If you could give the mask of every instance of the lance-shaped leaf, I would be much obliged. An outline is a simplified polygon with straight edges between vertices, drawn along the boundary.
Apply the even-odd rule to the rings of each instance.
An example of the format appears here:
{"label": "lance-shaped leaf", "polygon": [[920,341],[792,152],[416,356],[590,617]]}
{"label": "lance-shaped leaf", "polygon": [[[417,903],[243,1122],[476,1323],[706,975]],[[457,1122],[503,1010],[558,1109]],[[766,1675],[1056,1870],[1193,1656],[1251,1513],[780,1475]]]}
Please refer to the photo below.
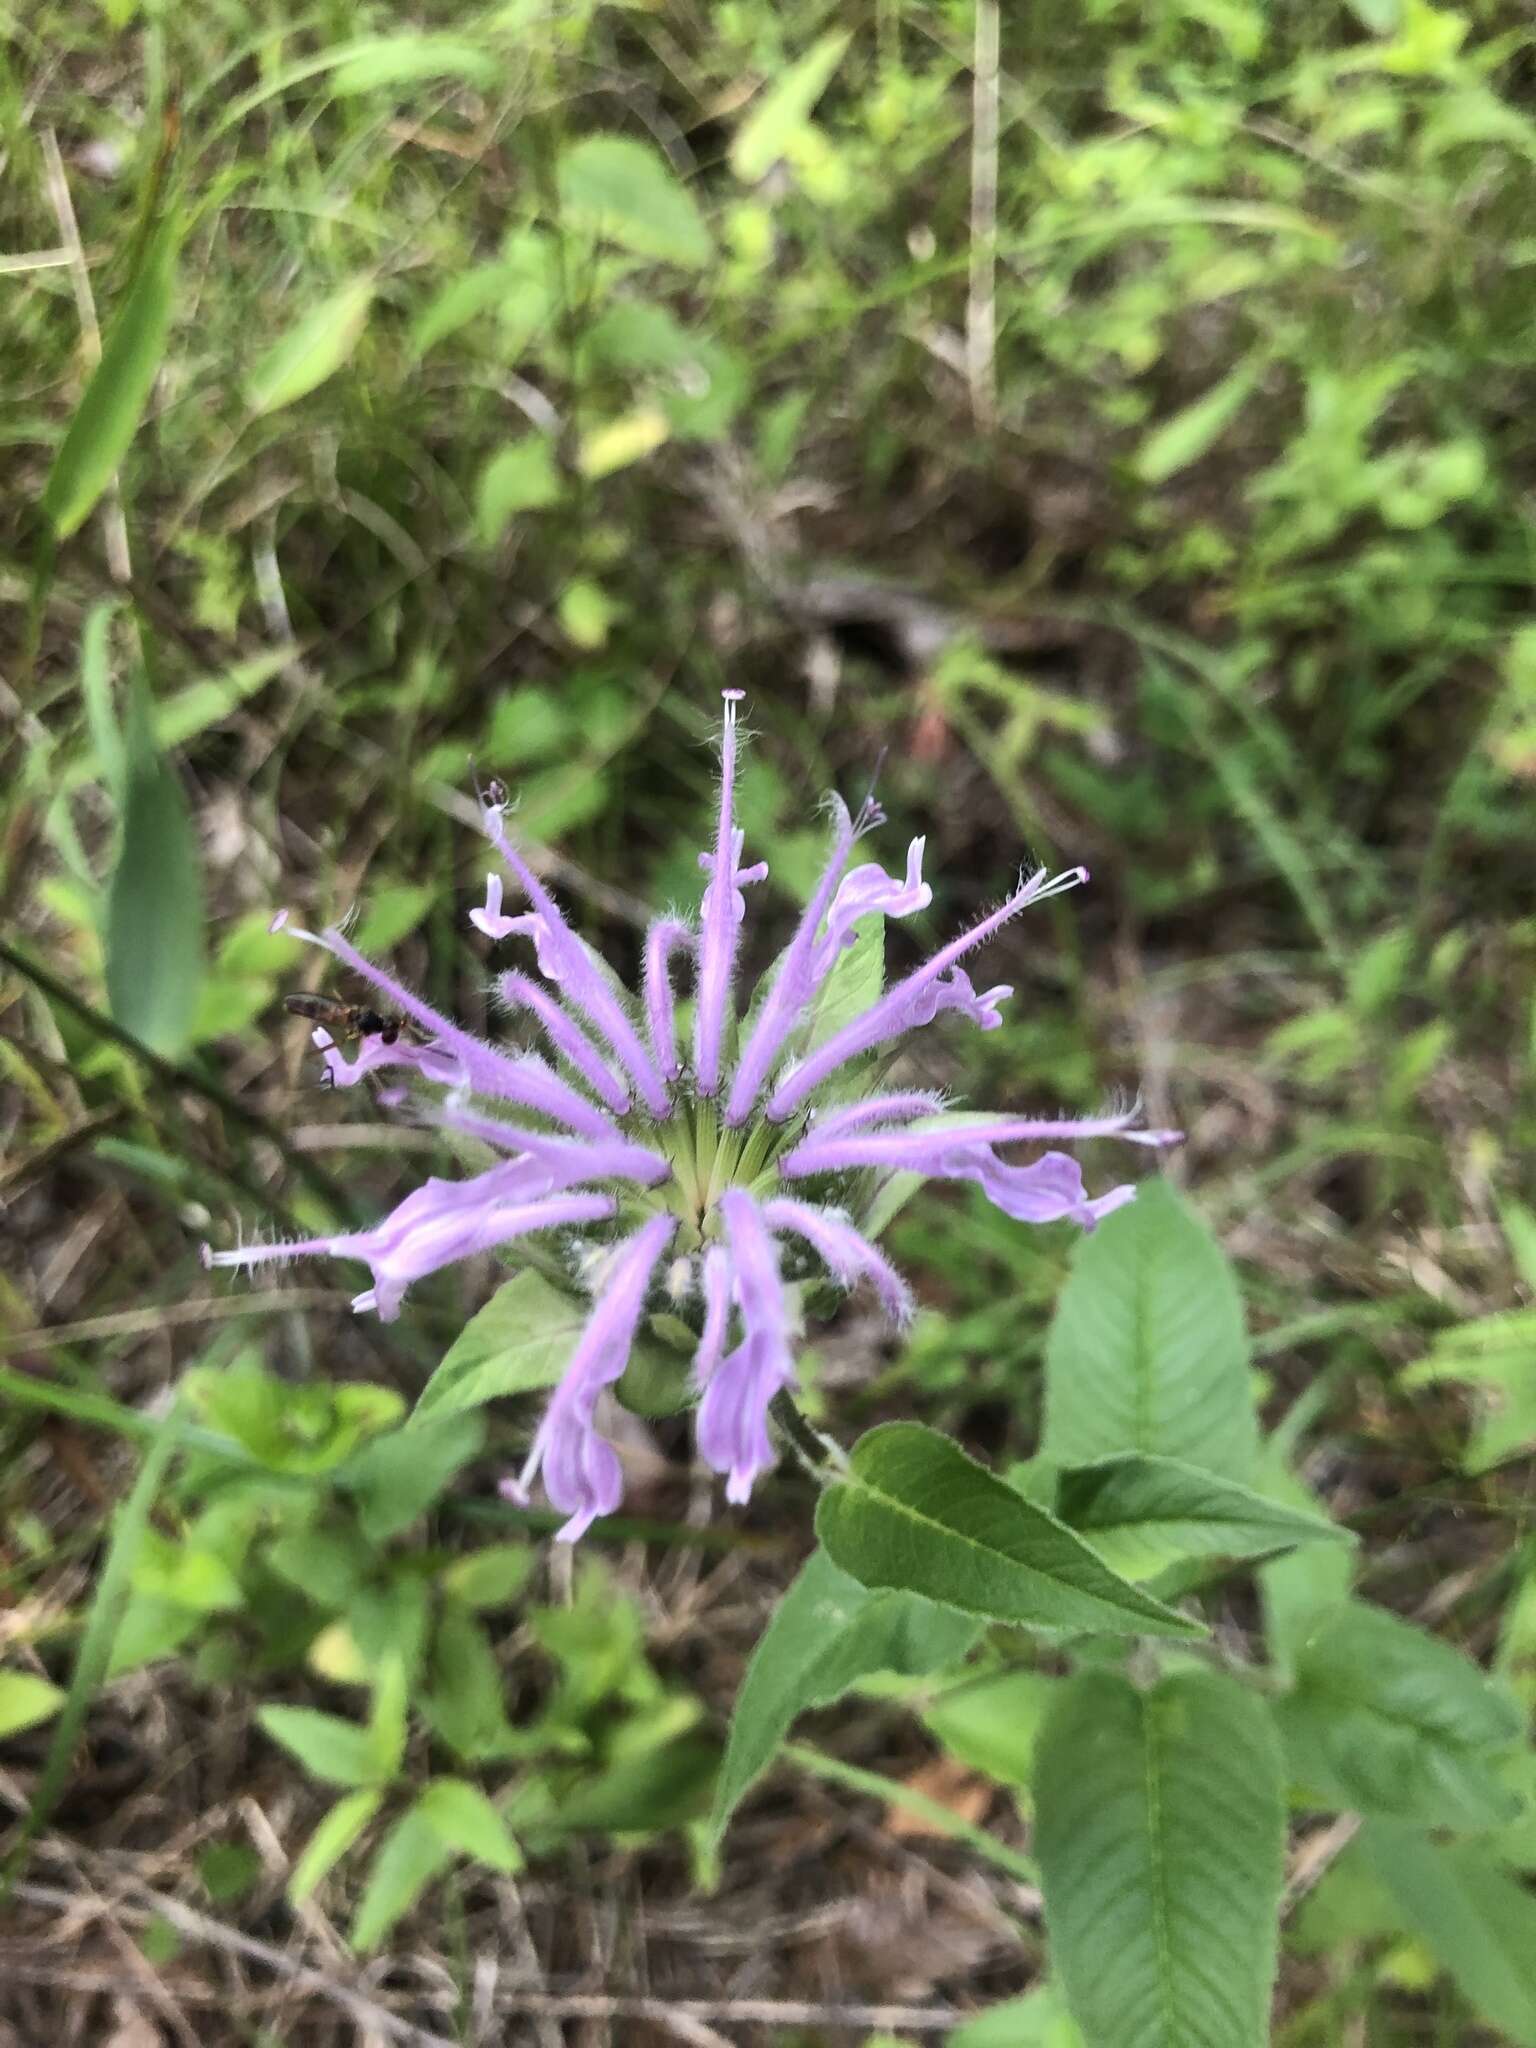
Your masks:
{"label": "lance-shaped leaf", "polygon": [[1495,1766],[1496,1757],[1518,1740],[1523,1726],[1520,1711],[1501,1686],[1460,1652],[1382,1609],[1348,1601],[1322,1618],[1295,1654],[1296,1686],[1276,1707],[1293,1777],[1305,1791],[1321,1800],[1377,1816],[1457,1827],[1490,1827],[1512,1818],[1520,1805]]}
{"label": "lance-shaped leaf", "polygon": [[871,1430],[854,1449],[846,1475],[825,1491],[817,1512],[817,1532],[834,1563],[869,1588],[911,1591],[977,1616],[1061,1632],[1199,1635],[1200,1627],[1113,1573],[1079,1536],[976,1463],[954,1443],[919,1424],[896,1422]]}
{"label": "lance-shaped leaf", "polygon": [[57,539],[68,538],[86,519],[127,452],[140,421],[163,356],[172,310],[179,232],[174,224],[165,224],[149,237],[131,285],[106,337],[102,352],[56,455],[41,501]]}
{"label": "lance-shaped leaf", "polygon": [[835,1701],[860,1679],[879,1671],[918,1675],[954,1661],[969,1649],[979,1632],[978,1622],[907,1592],[874,1593],[834,1565],[823,1550],[814,1552],[780,1603],[752,1655],[736,1704],[726,1753],[717,1784],[711,1825],[718,1838],[736,1804],[769,1763],[799,1712]]}
{"label": "lance-shaped leaf", "polygon": [[195,833],[178,777],[154,746],[146,698],[140,684],[130,699],[125,734],[126,773],[120,850],[108,893],[105,936],[107,993],[112,1017],[142,1043],[164,1057],[177,1057],[189,1040],[204,976],[202,881]]}
{"label": "lance-shaped leaf", "polygon": [[590,1311],[588,1302],[562,1293],[531,1268],[509,1279],[462,1328],[420,1395],[410,1420],[412,1427],[472,1409],[499,1397],[547,1389],[558,1382]]}
{"label": "lance-shaped leaf", "polygon": [[1147,1578],[1173,1563],[1210,1555],[1239,1559],[1271,1555],[1311,1540],[1350,1541],[1348,1533],[1324,1518],[1267,1499],[1236,1482],[1175,1459],[1129,1451],[1060,1472],[1054,1509],[1060,1518],[1086,1538],[1111,1568],[1132,1579]]}
{"label": "lance-shaped leaf", "polygon": [[1066,1688],[1043,1732],[1035,1771],[1036,1835],[1053,1961],[1086,2038],[1097,2048],[1264,2048],[1276,1953],[1276,1906],[1282,1881],[1285,1828],[1280,1747],[1265,1703],[1226,1674],[1183,1672],[1144,1693],[1117,1676],[1092,1671]]}
{"label": "lance-shaped leaf", "polygon": [[349,359],[364,331],[374,294],[374,282],[369,276],[351,280],[319,302],[267,350],[252,372],[247,388],[247,400],[254,414],[267,414],[297,402],[327,380]]}
{"label": "lance-shaped leaf", "polygon": [[1051,1327],[1046,1356],[1045,1453],[1066,1466],[1133,1449],[1179,1459],[1245,1481],[1255,1461],[1257,1437],[1248,1380],[1248,1354],[1239,1295],[1231,1270],[1215,1241],[1165,1182],[1151,1181],[1079,1245]]}

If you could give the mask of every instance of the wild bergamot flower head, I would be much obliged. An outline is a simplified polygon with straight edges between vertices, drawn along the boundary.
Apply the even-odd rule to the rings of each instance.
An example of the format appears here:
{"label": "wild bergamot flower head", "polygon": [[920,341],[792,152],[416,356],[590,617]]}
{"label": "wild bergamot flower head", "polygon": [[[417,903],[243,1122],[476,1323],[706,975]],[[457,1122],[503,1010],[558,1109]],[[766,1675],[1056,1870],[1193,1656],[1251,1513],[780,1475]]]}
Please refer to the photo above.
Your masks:
{"label": "wild bergamot flower head", "polygon": [[[898,877],[871,863],[849,866],[857,842],[883,820],[870,802],[854,817],[834,798],[831,855],[788,945],[740,1018],[735,983],[746,888],[766,875],[764,864],[742,866],[744,836],[734,817],[738,691],[725,693],[718,823],[697,925],[664,916],[648,930],[639,1006],[586,944],[506,833],[506,793],[495,783],[481,800],[484,828],[526,907],[507,915],[504,876],[493,871],[472,922],[490,940],[530,940],[538,979],[521,968],[500,975],[500,996],[537,1022],[552,1057],[496,1046],[457,1027],[335,931],[302,933],[373,989],[405,1022],[370,1032],[350,1059],[322,1026],[313,1034],[334,1085],[350,1088],[372,1072],[408,1072],[440,1093],[434,1120],[484,1145],[496,1163],[462,1181],[429,1178],[371,1230],[204,1254],[212,1266],[243,1266],[314,1254],[363,1262],[373,1278],[352,1306],[393,1319],[411,1282],[456,1260],[539,1233],[560,1245],[593,1298],[589,1316],[510,1493],[522,1501],[539,1476],[572,1541],[621,1500],[621,1464],[597,1425],[598,1396],[623,1374],[647,1308],[662,1304],[696,1329],[697,1448],[739,1503],[773,1461],[769,1405],[795,1378],[790,1283],[814,1271],[845,1287],[866,1280],[894,1324],[911,1317],[908,1286],[858,1223],[889,1176],[974,1180],[1005,1214],[1032,1224],[1067,1218],[1086,1228],[1134,1196],[1128,1184],[1089,1198],[1076,1159],[1055,1149],[1019,1163],[1015,1148],[1104,1135],[1161,1147],[1178,1134],[1138,1128],[1134,1113],[1046,1120],[954,1114],[930,1091],[881,1092],[870,1059],[948,1012],[995,1029],[1008,986],[978,992],[960,963],[1020,912],[1087,881],[1085,868],[1030,873],[997,908],[825,1035],[813,1036],[822,998],[862,919],[907,917],[931,902],[917,838]],[[694,1013],[686,1057],[679,1041],[672,976],[680,956],[693,959]]]}

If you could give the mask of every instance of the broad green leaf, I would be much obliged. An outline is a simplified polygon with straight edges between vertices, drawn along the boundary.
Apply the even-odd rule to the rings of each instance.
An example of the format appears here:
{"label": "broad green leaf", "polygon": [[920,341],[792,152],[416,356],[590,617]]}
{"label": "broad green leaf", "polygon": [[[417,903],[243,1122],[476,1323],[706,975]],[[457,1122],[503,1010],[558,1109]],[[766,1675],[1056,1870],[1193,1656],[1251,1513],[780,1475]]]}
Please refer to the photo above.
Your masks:
{"label": "broad green leaf", "polygon": [[459,1469],[479,1453],[484,1441],[484,1423],[478,1415],[450,1413],[423,1423],[413,1423],[369,1443],[336,1472],[336,1482],[357,1497],[361,1530],[369,1542],[380,1543],[406,1527],[435,1502]]}
{"label": "broad green leaf", "polygon": [[1213,445],[1244,405],[1268,365],[1268,355],[1259,355],[1238,365],[1196,401],[1161,424],[1145,438],[1132,463],[1136,474],[1145,484],[1159,485],[1200,458]]}
{"label": "broad green leaf", "polygon": [[312,1775],[327,1783],[349,1788],[376,1785],[388,1774],[380,1768],[379,1755],[371,1731],[341,1718],[313,1708],[267,1704],[257,1710],[256,1719],[267,1734],[289,1751]]}
{"label": "broad green leaf", "polygon": [[693,269],[706,265],[713,254],[713,242],[694,199],[656,147],[627,136],[596,134],[581,139],[562,152],[557,174],[559,196],[566,218],[641,256]]}
{"label": "broad green leaf", "polygon": [[522,1867],[523,1858],[502,1817],[486,1794],[467,1780],[449,1777],[432,1780],[421,1795],[416,1810],[450,1847],[508,1875]]}
{"label": "broad green leaf", "polygon": [[457,77],[471,83],[489,85],[498,78],[500,66],[492,53],[464,40],[441,34],[404,31],[360,41],[341,52],[332,74],[332,89],[339,97],[424,80]]}
{"label": "broad green leaf", "polygon": [[69,537],[86,520],[133,441],[163,356],[173,305],[178,233],[166,224],[153,233],[145,245],[140,264],[104,342],[101,358],[88,382],[55,457],[42,498],[42,508],[59,540]]}
{"label": "broad green leaf", "polygon": [[1081,1534],[1113,1569],[1131,1579],[1150,1577],[1170,1564],[1197,1557],[1219,1556],[1237,1559],[1266,1556],[1313,1540],[1350,1541],[1348,1533],[1324,1518],[1273,1502],[1241,1485],[1181,1461],[1140,1452],[1127,1452],[1064,1470],[1058,1477],[1055,1510],[1059,1518]]}
{"label": "broad green leaf", "polygon": [[535,1562],[535,1551],[526,1545],[509,1543],[486,1546],[456,1560],[442,1572],[441,1581],[444,1591],[471,1609],[492,1609],[510,1605],[527,1584]]}
{"label": "broad green leaf", "polygon": [[827,1488],[817,1508],[817,1533],[835,1564],[871,1589],[908,1590],[977,1616],[1055,1631],[1199,1635],[1202,1629],[1110,1571],[1081,1538],[980,1466],[951,1441],[916,1423],[896,1422],[876,1427],[855,1445],[846,1475]]}
{"label": "broad green leaf", "polygon": [[786,147],[807,119],[839,65],[851,39],[846,32],[832,31],[819,38],[764,94],[738,130],[730,152],[731,169],[742,182],[758,183],[785,153]]}
{"label": "broad green leaf", "polygon": [[305,315],[264,354],[247,382],[246,397],[253,414],[265,415],[297,402],[321,385],[347,362],[365,329],[375,290],[372,277],[358,277],[331,293]]}
{"label": "broad green leaf", "polygon": [[961,1762],[1016,1790],[1028,1801],[1038,1736],[1062,1681],[1034,1671],[1008,1669],[961,1681],[921,1709],[921,1719],[935,1739]]}
{"label": "broad green leaf", "polygon": [[[1296,1656],[1322,1617],[1347,1600],[1354,1573],[1353,1545],[1307,1545],[1260,1565],[1257,1574],[1264,1606],[1266,1645],[1271,1666],[1287,1683],[1293,1678]],[[1285,1467],[1283,1447],[1272,1439],[1265,1446],[1257,1479],[1265,1497],[1302,1513],[1316,1510],[1315,1496]]]}
{"label": "broad green leaf", "polygon": [[558,501],[563,487],[549,439],[529,433],[505,447],[490,459],[480,476],[476,493],[476,512],[479,537],[489,546],[498,541],[515,514],[548,506]]}
{"label": "broad green leaf", "polygon": [[1054,1971],[1063,1979],[1074,2014],[1092,2048],[1265,2048],[1276,1955],[1276,1911],[1283,1874],[1285,1821],[1280,1745],[1264,1702],[1225,1674],[1182,1672],[1143,1693],[1118,1676],[1091,1671],[1065,1688],[1042,1736],[1035,1777],[1035,1833]]}
{"label": "broad green leaf", "polygon": [[1375,1819],[1362,1830],[1360,1844],[1376,1876],[1481,2017],[1518,2048],[1536,2048],[1536,1894],[1493,1863],[1480,1845],[1438,1846],[1413,1827]]}
{"label": "broad green leaf", "polygon": [[290,1876],[285,1892],[295,1906],[307,1899],[361,1835],[380,1807],[384,1793],[378,1789],[363,1789],[345,1795],[332,1806],[311,1835]]}
{"label": "broad green leaf", "polygon": [[1296,1687],[1276,1707],[1292,1777],[1310,1796],[1370,1815],[1456,1827],[1490,1827],[1512,1818],[1519,1804],[1496,1770],[1494,1758],[1520,1738],[1523,1717],[1504,1689],[1458,1651],[1378,1607],[1350,1601],[1323,1618],[1296,1654]]}
{"label": "broad green leaf", "polygon": [[1251,1475],[1257,1444],[1241,1306],[1233,1274],[1215,1241],[1167,1183],[1155,1180],[1142,1184],[1135,1201],[1113,1214],[1079,1245],[1050,1330],[1046,1356],[1045,1452],[1064,1466],[1132,1450],[1174,1457],[1243,1482]]}
{"label": "broad green leaf", "polygon": [[403,1815],[387,1833],[372,1863],[357,1913],[348,1934],[354,1950],[364,1954],[378,1946],[426,1887],[455,1858],[453,1847],[417,1806]]}
{"label": "broad green leaf", "polygon": [[187,1046],[204,976],[202,880],[196,836],[177,774],[154,748],[142,683],[130,698],[125,734],[127,767],[120,849],[108,891],[105,928],[106,982],[110,1010],[115,1021],[156,1054],[173,1059]]}
{"label": "broad green leaf", "polygon": [[1085,2048],[1084,2038],[1055,1985],[1047,1985],[968,2018],[946,2037],[945,2048]]}
{"label": "broad green leaf", "polygon": [[408,1426],[412,1431],[430,1421],[471,1409],[503,1396],[545,1390],[557,1383],[586,1320],[588,1309],[583,1301],[563,1293],[537,1273],[527,1269],[505,1282],[459,1333],[419,1397]]}
{"label": "broad green leaf", "polygon": [[430,1663],[430,1688],[420,1703],[436,1735],[465,1762],[482,1762],[516,1753],[518,1744],[505,1711],[506,1684],[485,1629],[457,1601],[447,1603],[437,1627]]}
{"label": "broad green leaf", "polygon": [[37,1674],[22,1671],[0,1670],[0,1740],[52,1718],[67,1697],[63,1689]]}
{"label": "broad green leaf", "polygon": [[752,1655],[736,1701],[726,1753],[717,1784],[711,1826],[717,1839],[744,1793],[769,1764],[799,1712],[835,1701],[863,1676],[888,1671],[917,1674],[958,1659],[975,1640],[979,1624],[907,1592],[873,1593],[841,1570],[819,1549],[814,1552],[777,1607]]}

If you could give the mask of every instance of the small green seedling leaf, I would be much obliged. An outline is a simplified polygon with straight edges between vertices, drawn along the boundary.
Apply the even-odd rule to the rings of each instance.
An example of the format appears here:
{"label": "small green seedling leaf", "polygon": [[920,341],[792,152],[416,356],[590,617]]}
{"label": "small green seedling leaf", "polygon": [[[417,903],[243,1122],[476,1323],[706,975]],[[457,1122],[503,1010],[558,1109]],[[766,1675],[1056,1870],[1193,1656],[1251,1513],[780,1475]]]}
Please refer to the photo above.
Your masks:
{"label": "small green seedling leaf", "polygon": [[374,1859],[349,1936],[352,1947],[361,1954],[374,1950],[430,1883],[454,1858],[455,1848],[420,1810],[418,1805],[403,1815],[387,1833]]}
{"label": "small green seedling leaf", "polygon": [[105,935],[107,994],[113,1019],[153,1052],[168,1058],[178,1057],[189,1041],[204,978],[202,877],[195,832],[177,775],[156,749],[151,732],[148,703],[141,683],[130,696],[125,736],[126,777],[120,850],[108,890]]}
{"label": "small green seedling leaf", "polygon": [[248,380],[245,396],[253,414],[270,414],[297,402],[323,384],[348,361],[365,329],[375,290],[372,277],[355,278],[319,302],[265,353]]}
{"label": "small green seedling leaf", "polygon": [[730,159],[732,171],[745,183],[758,183],[775,166],[808,118],[840,64],[851,38],[846,32],[832,31],[820,37],[765,93],[742,124],[732,144]]}
{"label": "small green seedling leaf", "polygon": [[448,1777],[433,1780],[422,1793],[416,1809],[451,1849],[469,1856],[506,1875],[521,1868],[524,1860],[502,1817],[486,1794],[467,1780]]}
{"label": "small green seedling leaf", "polygon": [[350,1788],[381,1784],[390,1774],[381,1765],[378,1746],[372,1731],[318,1709],[270,1704],[257,1710],[256,1718],[266,1733],[290,1752],[312,1775],[327,1783]]}
{"label": "small green seedling leaf", "polygon": [[584,137],[565,150],[559,162],[557,178],[561,206],[568,219],[641,256],[697,270],[710,261],[713,242],[694,199],[657,148],[630,137],[597,134]]}
{"label": "small green seedling leaf", "polygon": [[382,1789],[364,1788],[344,1796],[333,1805],[315,1829],[292,1872],[287,1887],[287,1897],[295,1906],[304,1902],[354,1844],[379,1810],[383,1797]]}
{"label": "small green seedling leaf", "polygon": [[62,1689],[41,1676],[28,1672],[0,1670],[0,1740],[51,1719],[62,1705],[66,1696]]}

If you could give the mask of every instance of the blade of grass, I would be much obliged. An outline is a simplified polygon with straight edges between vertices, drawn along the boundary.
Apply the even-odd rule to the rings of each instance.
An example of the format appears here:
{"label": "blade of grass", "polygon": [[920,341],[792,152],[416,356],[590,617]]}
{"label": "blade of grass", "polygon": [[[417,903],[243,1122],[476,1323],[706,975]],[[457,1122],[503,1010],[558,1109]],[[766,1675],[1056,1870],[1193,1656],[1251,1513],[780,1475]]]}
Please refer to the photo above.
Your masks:
{"label": "blade of grass", "polygon": [[179,1394],[156,1432],[127,1499],[114,1513],[107,1557],[99,1577],[64,1703],[57,1721],[31,1805],[23,1819],[20,1834],[0,1870],[0,1905],[24,1866],[30,1844],[45,1825],[62,1794],[85,1720],[102,1684],[129,1589],[129,1579],[149,1517],[168,1467],[181,1443],[184,1418]]}

